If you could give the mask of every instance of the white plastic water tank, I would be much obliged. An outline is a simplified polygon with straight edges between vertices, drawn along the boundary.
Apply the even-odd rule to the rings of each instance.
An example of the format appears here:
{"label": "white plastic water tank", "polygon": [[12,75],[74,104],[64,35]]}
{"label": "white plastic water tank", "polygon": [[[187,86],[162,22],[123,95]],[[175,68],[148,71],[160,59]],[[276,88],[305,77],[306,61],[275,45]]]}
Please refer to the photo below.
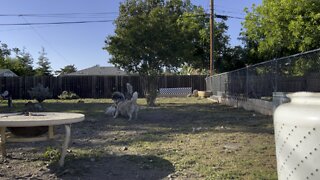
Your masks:
{"label": "white plastic water tank", "polygon": [[278,106],[274,114],[275,141],[276,145],[277,169],[279,180],[302,180],[304,179],[309,180],[313,179],[316,180],[320,180],[320,93],[299,92],[297,93],[287,94],[291,101],[291,102]]}

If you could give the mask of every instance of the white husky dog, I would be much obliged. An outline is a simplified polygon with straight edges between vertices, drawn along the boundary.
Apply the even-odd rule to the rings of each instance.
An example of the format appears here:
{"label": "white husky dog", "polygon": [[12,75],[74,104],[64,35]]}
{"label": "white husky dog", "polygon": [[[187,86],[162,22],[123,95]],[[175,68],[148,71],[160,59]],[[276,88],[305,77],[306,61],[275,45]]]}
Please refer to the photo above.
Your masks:
{"label": "white husky dog", "polygon": [[119,114],[124,116],[128,116],[130,121],[132,118],[133,114],[135,115],[135,119],[136,119],[138,114],[139,108],[138,104],[137,106],[138,93],[136,92],[134,92],[131,99],[129,100],[121,101],[116,104],[115,107],[116,110],[113,118],[117,118]]}

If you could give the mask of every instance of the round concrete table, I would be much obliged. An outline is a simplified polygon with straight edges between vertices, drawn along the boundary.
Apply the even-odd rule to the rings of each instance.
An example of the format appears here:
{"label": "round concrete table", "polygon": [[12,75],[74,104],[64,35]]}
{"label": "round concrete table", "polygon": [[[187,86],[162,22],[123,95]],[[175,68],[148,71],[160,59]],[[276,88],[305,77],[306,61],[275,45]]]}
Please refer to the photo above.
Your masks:
{"label": "round concrete table", "polygon": [[[12,113],[0,114],[0,119],[1,141],[1,146],[2,156],[5,157],[6,155],[6,145],[5,147],[6,142],[32,142],[37,141],[50,140],[55,138],[53,131],[53,126],[58,125],[65,125],[65,132],[66,130],[65,139],[62,148],[61,157],[59,163],[60,166],[63,166],[66,153],[70,141],[71,129],[71,124],[83,121],[85,117],[83,114],[75,113],[69,113],[47,112],[31,112],[26,115],[21,113]],[[14,137],[9,136],[11,135],[6,134],[6,127],[34,127],[36,126],[48,126],[49,128],[48,132],[48,136],[44,137],[20,138]]]}

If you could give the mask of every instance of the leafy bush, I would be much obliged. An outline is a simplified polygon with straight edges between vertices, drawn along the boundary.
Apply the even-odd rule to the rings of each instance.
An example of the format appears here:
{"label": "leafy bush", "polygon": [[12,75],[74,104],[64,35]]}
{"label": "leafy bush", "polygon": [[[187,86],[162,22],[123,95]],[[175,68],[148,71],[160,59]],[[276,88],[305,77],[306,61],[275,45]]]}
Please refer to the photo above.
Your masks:
{"label": "leafy bush", "polygon": [[38,85],[32,88],[28,92],[30,96],[30,97],[35,99],[40,103],[42,103],[45,99],[53,97],[51,96],[53,95],[49,92],[49,88],[47,87],[45,88],[42,84],[38,84]]}
{"label": "leafy bush", "polygon": [[72,99],[79,99],[79,96],[77,94],[70,91],[71,92],[65,91],[63,91],[61,95],[58,96],[59,99],[65,99],[63,100]]}
{"label": "leafy bush", "polygon": [[56,149],[51,147],[47,147],[45,153],[44,151],[43,157],[44,159],[49,161],[54,162],[58,161],[61,155],[61,153]]}

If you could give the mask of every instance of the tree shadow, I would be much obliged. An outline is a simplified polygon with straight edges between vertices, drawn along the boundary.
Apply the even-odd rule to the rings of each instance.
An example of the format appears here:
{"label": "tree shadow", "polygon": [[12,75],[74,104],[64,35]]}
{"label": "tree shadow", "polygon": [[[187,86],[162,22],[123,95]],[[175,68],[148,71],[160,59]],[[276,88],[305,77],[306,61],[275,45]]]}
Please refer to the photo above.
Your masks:
{"label": "tree shadow", "polygon": [[103,155],[96,157],[68,157],[64,167],[59,167],[57,163],[53,163],[48,166],[50,172],[56,175],[60,179],[70,180],[75,179],[120,179],[124,180],[147,179],[162,179],[166,177],[170,174],[174,172],[174,166],[167,160],[154,156],[125,155],[118,156],[112,155]]}

